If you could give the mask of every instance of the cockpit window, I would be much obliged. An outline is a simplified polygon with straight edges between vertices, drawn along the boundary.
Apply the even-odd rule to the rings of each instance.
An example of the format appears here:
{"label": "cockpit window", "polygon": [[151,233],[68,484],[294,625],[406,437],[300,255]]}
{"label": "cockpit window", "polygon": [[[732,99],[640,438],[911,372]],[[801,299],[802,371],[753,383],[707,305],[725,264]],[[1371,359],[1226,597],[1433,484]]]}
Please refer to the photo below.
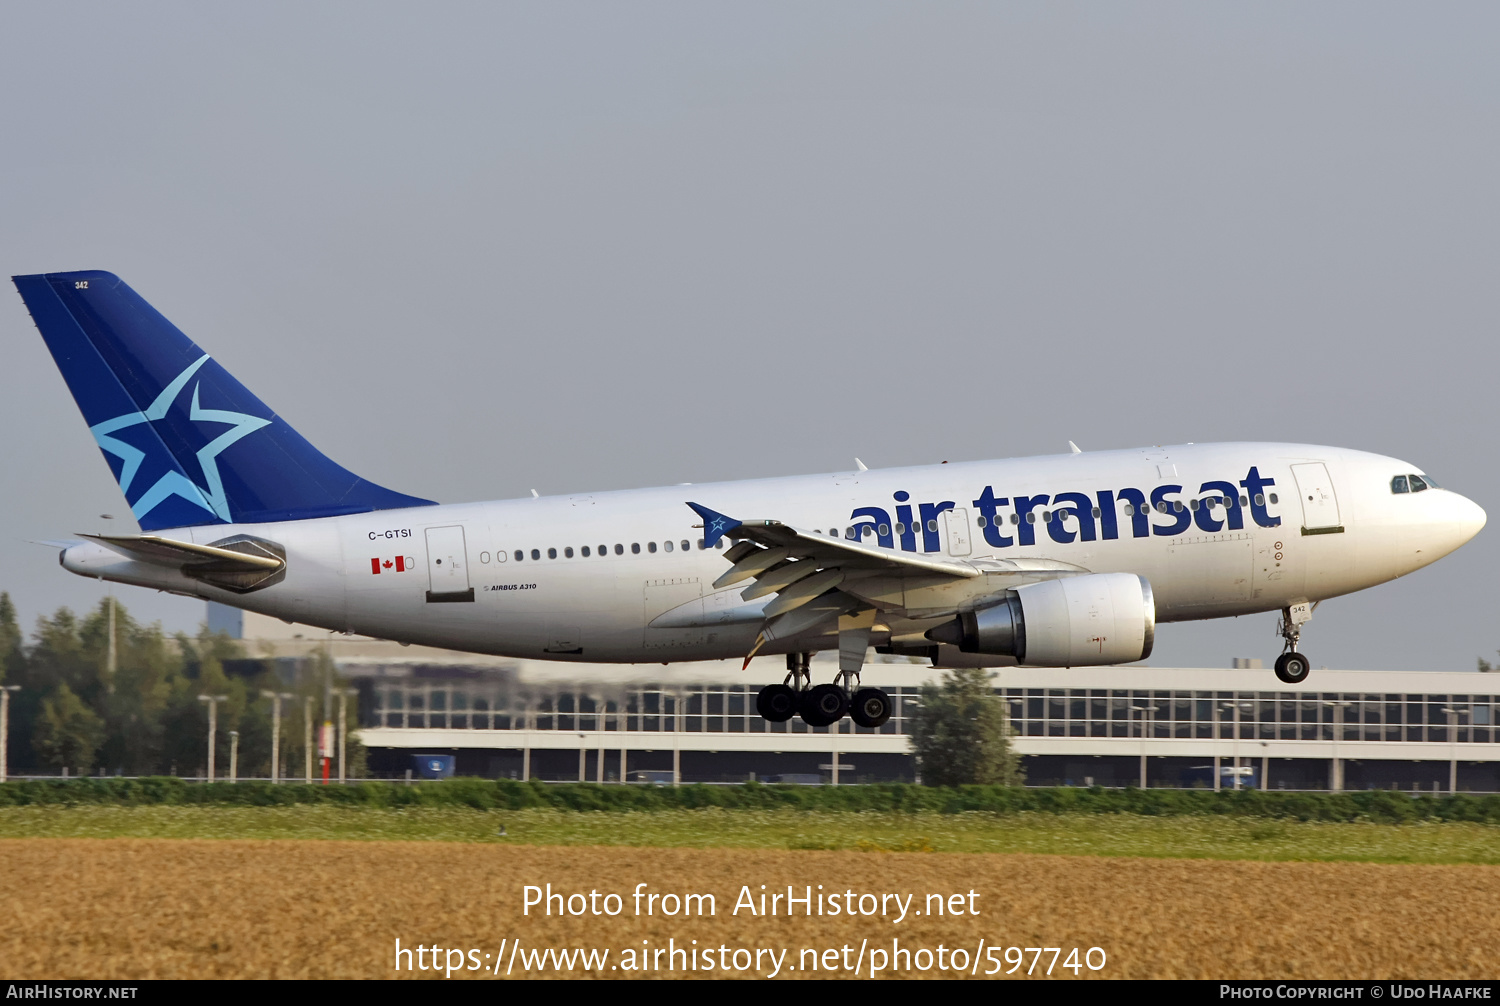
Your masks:
{"label": "cockpit window", "polygon": [[1429,488],[1441,488],[1430,475],[1423,475],[1422,478]]}
{"label": "cockpit window", "polygon": [[1391,490],[1393,494],[1404,494],[1410,491],[1406,475],[1398,475],[1393,478],[1391,482]]}
{"label": "cockpit window", "polygon": [[1424,491],[1429,487],[1420,476],[1413,474],[1409,476],[1412,493]]}

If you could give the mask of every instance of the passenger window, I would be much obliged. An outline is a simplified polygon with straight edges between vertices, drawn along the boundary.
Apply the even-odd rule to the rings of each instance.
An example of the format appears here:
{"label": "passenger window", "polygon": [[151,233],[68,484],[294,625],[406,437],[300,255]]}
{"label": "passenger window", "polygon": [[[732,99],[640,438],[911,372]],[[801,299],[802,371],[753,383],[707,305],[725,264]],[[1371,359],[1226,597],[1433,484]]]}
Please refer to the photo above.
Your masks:
{"label": "passenger window", "polygon": [[1035,523],[1037,518],[1035,512],[1027,512],[1026,518],[1028,523]]}
{"label": "passenger window", "polygon": [[602,557],[608,555],[608,549],[607,545],[601,544],[598,548],[598,554]]}
{"label": "passenger window", "polygon": [[616,555],[621,555],[625,552],[622,544],[617,543],[614,547],[614,551]]}
{"label": "passenger window", "polygon": [[1247,496],[1241,494],[1240,499],[1240,506],[1245,507],[1249,505],[1249,501]]}
{"label": "passenger window", "polygon": [[1256,494],[1255,499],[1255,504],[1258,506],[1264,506],[1265,502],[1264,494]]}
{"label": "passenger window", "polygon": [[1020,521],[1019,514],[1013,512],[1010,516],[1010,523],[1013,525],[1017,525]]}
{"label": "passenger window", "polygon": [[983,528],[987,527],[987,519],[983,514],[977,516],[976,521],[978,527]]}
{"label": "passenger window", "polygon": [[899,536],[905,534],[906,530],[905,524],[901,522],[897,522],[894,526],[895,534]]}
{"label": "passenger window", "polygon": [[1199,502],[1196,498],[1192,500],[1190,500],[1188,505],[1190,510],[1196,511],[1199,507]]}
{"label": "passenger window", "polygon": [[1274,505],[1279,502],[1277,493],[1272,493],[1269,497],[1270,503]]}
{"label": "passenger window", "polygon": [[1101,508],[1096,506],[1092,508],[1092,516],[1097,519],[1097,518],[1101,517]]}
{"label": "passenger window", "polygon": [[927,523],[927,530],[930,532],[937,532],[937,523],[935,519],[930,519]]}
{"label": "passenger window", "polygon": [[497,563],[503,563],[507,561],[508,555],[503,551],[497,550],[495,554],[495,559]]}
{"label": "passenger window", "polygon": [[647,548],[648,548],[648,552],[653,554],[657,552],[657,543],[653,541],[648,543]]}
{"label": "passenger window", "polygon": [[877,529],[880,536],[884,537],[890,533],[890,529],[888,525],[884,524],[880,524]]}
{"label": "passenger window", "polygon": [[590,557],[591,553],[589,546],[585,546],[581,547],[581,557]]}
{"label": "passenger window", "polygon": [[718,550],[723,550],[725,547],[725,539],[722,538],[716,543],[715,548]]}
{"label": "passenger window", "polygon": [[480,561],[484,564],[488,564],[490,560],[490,554],[486,551],[480,553]]}
{"label": "passenger window", "polygon": [[551,559],[557,559],[557,548],[550,548],[547,550],[548,558]]}
{"label": "passenger window", "polygon": [[1428,487],[1420,476],[1413,474],[1409,476],[1411,490],[1413,493],[1425,491]]}
{"label": "passenger window", "polygon": [[667,541],[663,543],[663,548],[668,552],[672,552],[674,547],[672,541]]}
{"label": "passenger window", "polygon": [[680,543],[680,549],[685,552],[690,550],[690,544],[688,540],[682,540]]}
{"label": "passenger window", "polygon": [[541,556],[540,555],[540,549],[531,549],[531,558],[534,560],[539,560]]}
{"label": "passenger window", "polygon": [[640,554],[641,549],[639,543],[632,543],[631,548],[632,554]]}
{"label": "passenger window", "polygon": [[524,557],[524,554],[522,550],[515,550],[514,557],[516,561],[523,561]]}
{"label": "passenger window", "polygon": [[566,558],[570,558],[574,557],[574,549],[571,547],[565,547],[564,554]]}

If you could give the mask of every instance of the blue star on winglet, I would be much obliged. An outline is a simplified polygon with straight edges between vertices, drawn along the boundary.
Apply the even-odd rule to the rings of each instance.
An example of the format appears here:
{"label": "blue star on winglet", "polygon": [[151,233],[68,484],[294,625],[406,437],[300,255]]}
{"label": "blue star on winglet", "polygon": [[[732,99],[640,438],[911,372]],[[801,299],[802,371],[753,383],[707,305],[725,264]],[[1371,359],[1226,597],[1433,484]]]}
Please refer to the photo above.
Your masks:
{"label": "blue star on winglet", "polygon": [[[195,453],[203,478],[203,485],[196,483],[183,472],[176,457],[172,457],[167,471],[145,490],[132,497],[132,489],[147,452],[116,437],[120,431],[162,420],[197,372],[211,358],[205,354],[181,372],[144,411],[128,413],[94,425],[90,430],[101,449],[121,459],[122,465],[118,481],[138,521],[174,495],[204,509],[227,523],[233,520],[216,460],[219,454],[240,439],[270,424],[271,420],[236,412],[201,408],[199,400],[199,385],[194,383],[189,417],[192,421],[224,424],[231,427]],[[154,438],[161,450],[172,455],[159,436]]]}
{"label": "blue star on winglet", "polygon": [[704,548],[714,548],[721,538],[740,526],[742,522],[729,517],[696,503],[688,502],[687,505],[692,509],[704,520]]}

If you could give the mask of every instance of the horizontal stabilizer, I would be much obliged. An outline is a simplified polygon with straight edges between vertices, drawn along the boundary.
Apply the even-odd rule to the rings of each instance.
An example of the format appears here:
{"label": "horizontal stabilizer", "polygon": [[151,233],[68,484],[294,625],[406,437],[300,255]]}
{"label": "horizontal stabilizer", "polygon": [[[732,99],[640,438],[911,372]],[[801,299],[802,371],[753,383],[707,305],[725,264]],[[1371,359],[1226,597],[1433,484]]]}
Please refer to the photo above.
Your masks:
{"label": "horizontal stabilizer", "polygon": [[114,535],[80,534],[83,538],[95,541],[127,557],[152,564],[176,568],[188,564],[203,564],[210,563],[247,572],[281,569],[286,560],[251,542],[237,542],[238,547],[253,546],[244,550],[178,541],[153,535]]}

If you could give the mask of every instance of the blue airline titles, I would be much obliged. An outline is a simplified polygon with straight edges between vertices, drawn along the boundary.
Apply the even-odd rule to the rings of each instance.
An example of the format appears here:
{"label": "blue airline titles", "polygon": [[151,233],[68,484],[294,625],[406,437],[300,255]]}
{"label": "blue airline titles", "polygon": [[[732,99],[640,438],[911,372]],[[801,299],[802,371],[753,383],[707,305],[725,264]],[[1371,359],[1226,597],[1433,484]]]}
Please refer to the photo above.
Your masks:
{"label": "blue airline titles", "polygon": [[[765,718],[827,725],[846,715],[874,727],[891,715],[888,695],[858,683],[867,648],[929,658],[939,665],[1102,665],[1136,662],[1151,653],[1157,623],[1280,610],[1284,646],[1275,673],[1288,683],[1306,679],[1309,662],[1295,647],[1316,603],[1404,575],[1460,547],[1484,526],[1485,511],[1404,461],[1359,451],[1294,444],[1191,445],[737,482],[674,488],[445,505],[371,484],[323,455],[122,281],[105,271],[15,276],[19,291],[140,525],[140,534],[83,534],[63,546],[61,565],[82,575],[194,596],[328,629],[490,654],[629,663],[787,655],[787,678],[761,689],[757,706]],[[840,653],[837,681],[813,684],[808,659],[823,648]]]}

